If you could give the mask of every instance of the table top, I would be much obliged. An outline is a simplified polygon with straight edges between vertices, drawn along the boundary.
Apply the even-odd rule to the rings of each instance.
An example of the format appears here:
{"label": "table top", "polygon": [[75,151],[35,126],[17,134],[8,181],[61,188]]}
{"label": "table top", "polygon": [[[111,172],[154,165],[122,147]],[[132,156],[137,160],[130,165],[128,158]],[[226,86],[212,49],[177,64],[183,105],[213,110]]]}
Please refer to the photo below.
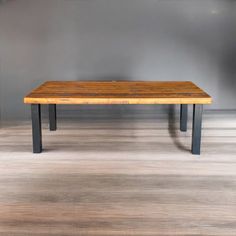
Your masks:
{"label": "table top", "polygon": [[24,98],[24,102],[28,104],[208,104],[212,103],[212,98],[205,92],[190,81],[111,81],[110,82],[104,81],[48,81],[32,91],[31,93]]}

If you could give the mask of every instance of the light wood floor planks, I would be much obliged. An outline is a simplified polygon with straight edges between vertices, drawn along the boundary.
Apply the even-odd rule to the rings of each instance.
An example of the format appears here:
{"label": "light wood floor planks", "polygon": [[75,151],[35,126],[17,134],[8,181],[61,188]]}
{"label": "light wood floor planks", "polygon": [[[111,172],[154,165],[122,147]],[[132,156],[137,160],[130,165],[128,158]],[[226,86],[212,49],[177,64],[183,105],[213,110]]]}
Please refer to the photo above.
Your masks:
{"label": "light wood floor planks", "polygon": [[164,119],[119,119],[79,120],[75,121],[66,120],[58,122],[58,132],[48,132],[46,123],[44,121],[43,140],[46,151],[39,155],[31,155],[31,127],[29,122],[20,122],[16,124],[8,124],[0,128],[0,235],[7,236],[46,236],[71,235],[108,236],[127,235],[141,236],[158,235],[209,235],[236,236],[236,113],[224,115],[205,115],[204,120],[202,155],[198,157],[191,155],[190,151],[191,141],[191,129],[186,134],[178,132],[178,123],[169,122]]}

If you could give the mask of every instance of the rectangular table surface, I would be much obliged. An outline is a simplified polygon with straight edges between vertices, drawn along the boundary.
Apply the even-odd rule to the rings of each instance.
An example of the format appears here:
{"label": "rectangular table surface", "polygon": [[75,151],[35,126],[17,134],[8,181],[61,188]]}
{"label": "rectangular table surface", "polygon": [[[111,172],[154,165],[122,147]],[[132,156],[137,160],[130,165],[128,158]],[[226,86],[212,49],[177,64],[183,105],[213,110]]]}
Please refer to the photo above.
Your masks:
{"label": "rectangular table surface", "polygon": [[175,81],[171,82],[153,81],[111,81],[109,82],[105,81],[48,81],[32,91],[31,93],[24,98],[24,102],[30,104],[209,104],[212,102],[212,98],[205,92],[190,81]]}

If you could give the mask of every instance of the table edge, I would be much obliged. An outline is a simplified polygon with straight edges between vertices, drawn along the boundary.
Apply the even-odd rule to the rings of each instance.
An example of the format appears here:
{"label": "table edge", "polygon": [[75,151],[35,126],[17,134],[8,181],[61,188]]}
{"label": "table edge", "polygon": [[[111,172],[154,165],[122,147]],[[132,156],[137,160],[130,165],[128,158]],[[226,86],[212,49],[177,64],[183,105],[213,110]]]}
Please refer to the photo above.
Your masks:
{"label": "table edge", "polygon": [[24,103],[27,104],[66,104],[70,105],[77,104],[86,104],[97,105],[102,104],[100,105],[119,104],[138,104],[142,105],[153,104],[210,104],[212,103],[212,99],[211,97],[201,98],[35,98],[25,97],[24,99]]}

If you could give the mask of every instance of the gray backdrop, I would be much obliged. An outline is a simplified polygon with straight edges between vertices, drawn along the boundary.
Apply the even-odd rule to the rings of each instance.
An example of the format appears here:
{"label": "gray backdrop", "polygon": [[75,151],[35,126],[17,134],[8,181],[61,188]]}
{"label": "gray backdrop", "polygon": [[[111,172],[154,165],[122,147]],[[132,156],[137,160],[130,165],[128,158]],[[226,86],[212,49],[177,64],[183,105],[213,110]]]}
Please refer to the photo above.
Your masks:
{"label": "gray backdrop", "polygon": [[[213,96],[214,104],[207,109],[236,109],[236,1],[232,0],[6,0],[0,3],[0,111],[2,120],[27,118],[29,114],[29,107],[24,105],[22,101],[25,94],[36,86],[47,80],[186,80],[190,80],[196,83]],[[112,106],[108,108],[112,112],[127,112],[128,108],[119,108]],[[88,107],[103,112],[105,108]],[[76,108],[85,112],[86,108]],[[156,109],[152,105],[149,109]],[[69,110],[76,109],[70,106]]]}

